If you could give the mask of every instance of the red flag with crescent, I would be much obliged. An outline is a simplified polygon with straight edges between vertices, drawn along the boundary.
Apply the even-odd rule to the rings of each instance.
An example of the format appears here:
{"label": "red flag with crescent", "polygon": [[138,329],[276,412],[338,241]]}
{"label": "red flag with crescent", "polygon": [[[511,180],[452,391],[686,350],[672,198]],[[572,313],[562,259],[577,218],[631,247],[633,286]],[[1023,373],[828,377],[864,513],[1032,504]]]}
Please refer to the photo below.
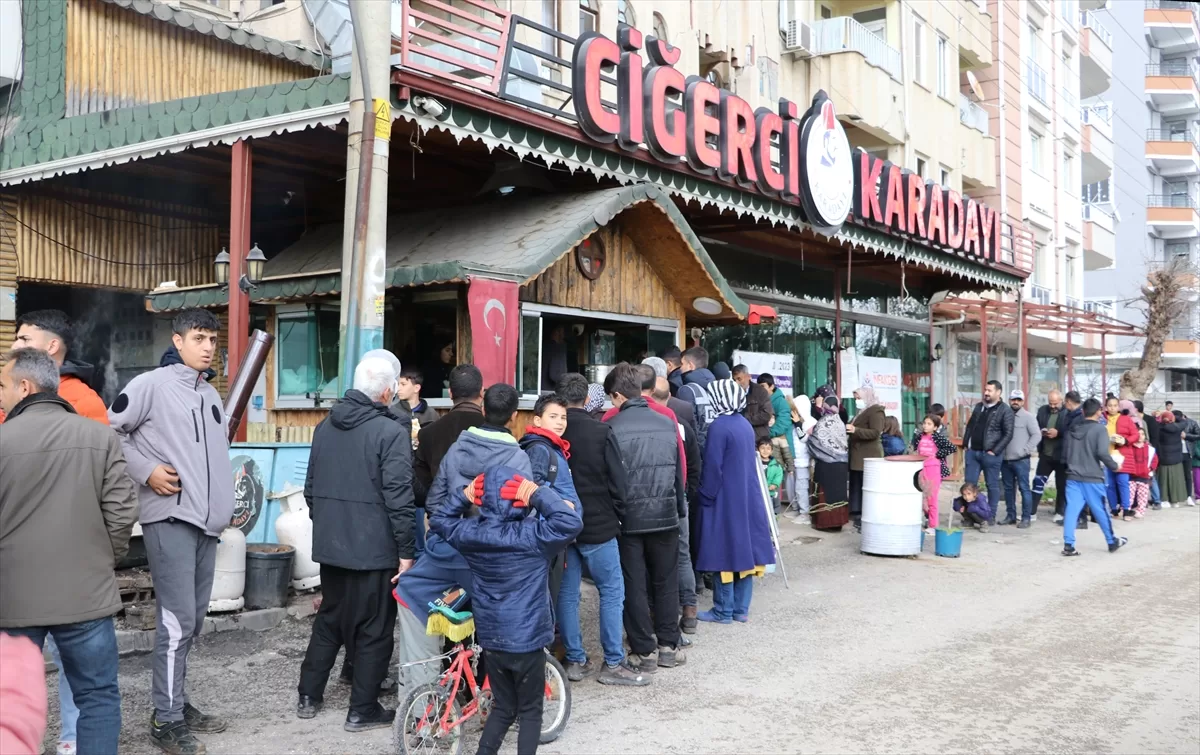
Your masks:
{"label": "red flag with crescent", "polygon": [[472,340],[472,362],[481,372],[485,387],[498,383],[514,384],[516,376],[520,316],[518,296],[518,283],[473,277],[470,281],[467,294]]}

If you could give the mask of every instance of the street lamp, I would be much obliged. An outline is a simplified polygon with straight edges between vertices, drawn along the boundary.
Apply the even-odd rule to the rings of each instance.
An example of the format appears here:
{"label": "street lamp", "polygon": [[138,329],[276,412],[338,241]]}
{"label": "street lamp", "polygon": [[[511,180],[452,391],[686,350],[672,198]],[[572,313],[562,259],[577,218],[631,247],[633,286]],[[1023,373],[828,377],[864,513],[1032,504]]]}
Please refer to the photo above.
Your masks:
{"label": "street lamp", "polygon": [[[262,279],[267,259],[256,243],[250,250],[245,259],[246,267],[246,272],[242,274],[238,282],[239,287],[244,293],[248,293],[258,285]],[[217,285],[223,288],[229,286],[230,268],[230,254],[223,248],[213,262]]]}
{"label": "street lamp", "polygon": [[932,361],[939,361],[943,358],[944,349],[942,343],[935,344]]}

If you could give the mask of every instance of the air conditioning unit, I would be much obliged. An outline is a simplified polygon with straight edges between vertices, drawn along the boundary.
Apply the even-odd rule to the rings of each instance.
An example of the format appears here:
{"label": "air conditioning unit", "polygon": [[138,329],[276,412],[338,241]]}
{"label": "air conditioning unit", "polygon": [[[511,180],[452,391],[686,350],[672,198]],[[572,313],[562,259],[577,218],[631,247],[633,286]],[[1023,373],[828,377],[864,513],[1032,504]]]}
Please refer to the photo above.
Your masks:
{"label": "air conditioning unit", "polygon": [[788,20],[785,27],[784,52],[803,58],[811,57],[813,53],[812,27],[808,24],[798,20]]}

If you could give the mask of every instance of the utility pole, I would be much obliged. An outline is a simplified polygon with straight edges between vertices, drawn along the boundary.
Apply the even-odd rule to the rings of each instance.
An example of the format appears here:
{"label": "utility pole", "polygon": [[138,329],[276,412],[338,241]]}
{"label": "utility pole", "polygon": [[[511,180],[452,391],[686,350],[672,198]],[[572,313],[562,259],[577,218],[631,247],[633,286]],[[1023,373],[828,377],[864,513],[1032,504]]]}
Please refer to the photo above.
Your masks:
{"label": "utility pole", "polygon": [[341,393],[351,386],[354,369],[364,352],[383,346],[388,170],[391,125],[390,108],[391,3],[374,0],[348,0],[355,40],[352,65],[343,242],[339,356]]}

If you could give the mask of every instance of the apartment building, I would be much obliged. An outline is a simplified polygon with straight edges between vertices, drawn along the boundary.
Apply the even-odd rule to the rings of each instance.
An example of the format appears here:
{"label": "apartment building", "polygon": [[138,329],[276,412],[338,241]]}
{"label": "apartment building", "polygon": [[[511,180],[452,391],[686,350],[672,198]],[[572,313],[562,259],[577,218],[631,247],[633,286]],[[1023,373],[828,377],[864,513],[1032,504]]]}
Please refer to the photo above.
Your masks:
{"label": "apartment building", "polygon": [[[1119,217],[1115,263],[1106,269],[1089,269],[1086,279],[1088,306],[1140,325],[1145,315],[1133,304],[1148,269],[1182,257],[1193,269],[1198,259],[1200,176],[1200,101],[1197,96],[1200,8],[1195,3],[1170,0],[1100,3],[1091,13],[1114,31],[1114,55],[1123,62],[1114,73],[1114,83],[1106,97],[1093,100],[1091,107],[1109,111],[1116,143],[1112,180],[1084,187],[1086,207],[1094,213]],[[1196,307],[1197,289],[1192,286],[1191,305],[1173,329],[1152,394],[1200,390],[1195,371],[1200,367],[1200,308]],[[1142,350],[1138,339],[1121,339],[1109,345],[1108,362],[1122,369],[1135,363]],[[1111,390],[1116,379],[1107,380]]]}

